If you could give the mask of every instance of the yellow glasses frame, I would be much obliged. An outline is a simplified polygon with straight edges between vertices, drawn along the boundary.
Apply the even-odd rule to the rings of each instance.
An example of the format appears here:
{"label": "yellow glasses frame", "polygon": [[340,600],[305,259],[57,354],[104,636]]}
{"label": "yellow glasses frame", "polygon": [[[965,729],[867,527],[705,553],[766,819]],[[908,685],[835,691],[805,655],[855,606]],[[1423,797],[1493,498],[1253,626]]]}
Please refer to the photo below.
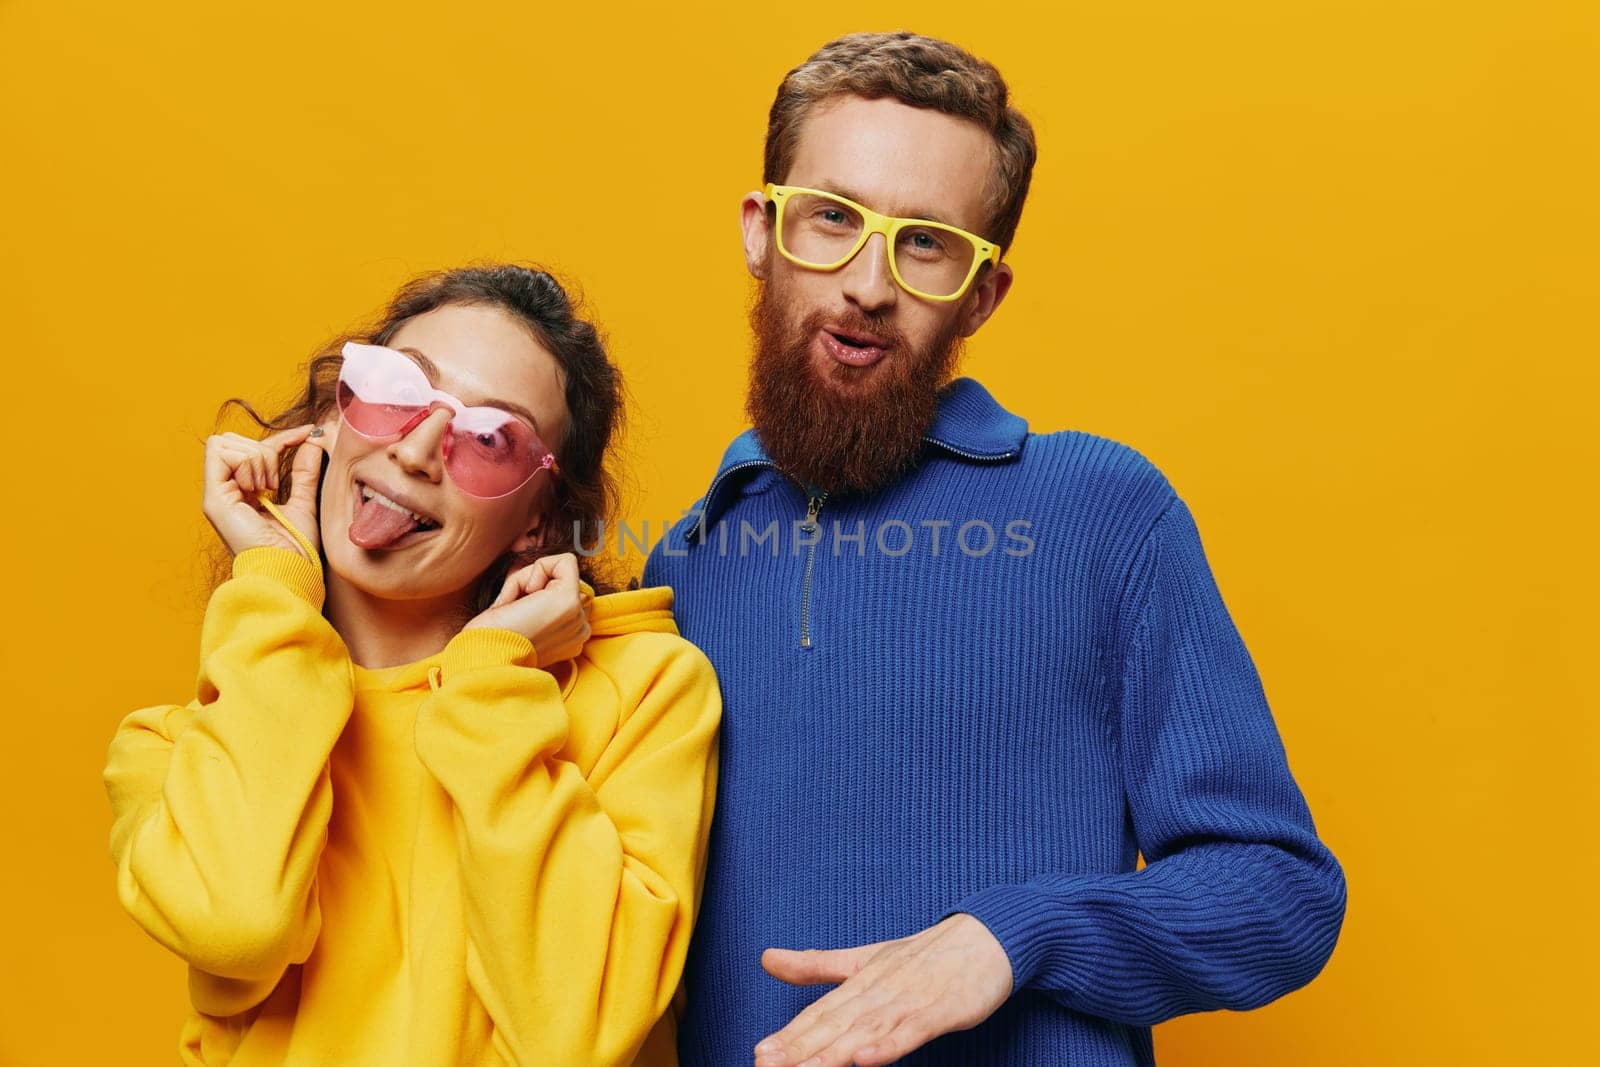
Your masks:
{"label": "yellow glasses frame", "polygon": [[[963,229],[930,220],[883,215],[836,193],[804,187],[768,184],[763,193],[775,206],[775,237],[779,251],[786,259],[805,268],[826,271],[838,270],[851,261],[874,234],[884,234],[889,266],[894,279],[903,290],[919,298],[941,302],[957,301],[966,293],[981,267],[987,264],[998,264],[1002,253],[1001,247]],[[783,240],[783,214],[788,198],[795,194],[808,194],[832,199],[859,212],[863,220],[863,229],[856,242],[846,255],[833,264],[819,264],[798,258],[787,249]],[[894,243],[900,230],[912,226],[930,228],[954,234],[969,241],[974,249],[973,261],[965,279],[954,293],[942,296],[925,292],[910,285],[900,274],[894,253]]]}

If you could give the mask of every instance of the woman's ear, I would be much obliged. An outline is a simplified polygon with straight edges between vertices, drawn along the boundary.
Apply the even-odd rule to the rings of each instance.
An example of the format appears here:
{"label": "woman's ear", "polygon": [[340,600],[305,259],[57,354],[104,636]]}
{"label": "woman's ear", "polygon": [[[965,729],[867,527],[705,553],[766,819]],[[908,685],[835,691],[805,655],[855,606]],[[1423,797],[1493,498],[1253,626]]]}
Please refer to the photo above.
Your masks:
{"label": "woman's ear", "polygon": [[332,409],[317,423],[313,433],[318,439],[324,450],[331,453],[337,442],[339,432],[342,422],[337,409]]}
{"label": "woman's ear", "polygon": [[528,526],[511,545],[512,552],[520,554],[538,551],[544,547],[548,530],[548,519],[544,512],[540,511],[530,521]]}

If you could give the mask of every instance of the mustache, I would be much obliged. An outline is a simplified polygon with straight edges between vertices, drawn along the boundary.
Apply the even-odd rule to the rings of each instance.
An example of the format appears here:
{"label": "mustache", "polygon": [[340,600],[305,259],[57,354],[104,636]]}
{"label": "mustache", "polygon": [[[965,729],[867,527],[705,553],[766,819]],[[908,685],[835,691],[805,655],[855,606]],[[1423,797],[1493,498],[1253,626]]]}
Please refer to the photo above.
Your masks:
{"label": "mustache", "polygon": [[[960,338],[952,323],[921,343],[892,323],[890,316],[864,313],[852,304],[809,310],[794,307],[788,292],[765,284],[749,311],[755,343],[745,408],[764,448],[779,469],[798,483],[836,491],[865,492],[887,484],[917,464],[924,433],[937,412],[939,390],[950,375],[960,351]],[[823,359],[820,366],[811,349],[818,332],[828,327],[842,333],[855,332],[877,338],[889,351],[885,359],[866,368]]]}
{"label": "mustache", "polygon": [[869,316],[854,308],[833,313],[814,311],[806,315],[800,324],[798,336],[807,340],[830,325],[841,332],[871,335],[886,342],[883,347],[904,351],[907,345],[904,335],[884,317]]}

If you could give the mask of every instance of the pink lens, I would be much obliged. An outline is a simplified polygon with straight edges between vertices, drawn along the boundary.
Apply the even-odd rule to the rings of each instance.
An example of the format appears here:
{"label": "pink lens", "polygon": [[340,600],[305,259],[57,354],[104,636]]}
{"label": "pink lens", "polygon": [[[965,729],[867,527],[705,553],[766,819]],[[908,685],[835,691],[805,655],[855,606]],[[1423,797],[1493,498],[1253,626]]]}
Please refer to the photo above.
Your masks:
{"label": "pink lens", "polygon": [[443,449],[446,469],[462,491],[481,498],[496,498],[516,491],[541,469],[554,466],[554,459],[530,427],[515,415],[490,408],[468,408],[453,418]]}
{"label": "pink lens", "polygon": [[426,414],[431,407],[427,404],[387,402],[361,396],[351,384],[341,378],[337,392],[338,404],[344,423],[364,436],[375,438],[399,436]]}
{"label": "pink lens", "polygon": [[407,434],[441,403],[453,413],[443,445],[444,466],[454,484],[468,495],[489,500],[517,491],[542,469],[558,473],[555,458],[528,423],[506,410],[487,406],[469,407],[448,393],[436,390],[418,365],[403,353],[379,346],[346,343],[336,399],[345,424],[362,436],[375,439],[396,438]]}

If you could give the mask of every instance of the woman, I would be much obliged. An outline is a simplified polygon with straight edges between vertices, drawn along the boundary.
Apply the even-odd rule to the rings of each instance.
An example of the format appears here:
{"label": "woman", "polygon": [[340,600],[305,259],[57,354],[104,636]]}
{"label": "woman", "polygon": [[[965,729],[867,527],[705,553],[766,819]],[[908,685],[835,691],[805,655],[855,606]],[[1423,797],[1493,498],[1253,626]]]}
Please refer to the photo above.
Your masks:
{"label": "woman", "polygon": [[426,276],[402,289],[374,330],[313,361],[307,392],[262,441],[225,433],[206,442],[203,511],[233,555],[231,576],[214,591],[204,621],[198,694],[188,705],[141,709],[120,724],[104,774],[114,814],[112,846],[122,904],[150,934],[188,962],[192,1008],[180,1045],[187,1064],[675,1063],[670,1013],[697,901],[713,795],[719,697],[709,662],[675,632],[669,591],[648,589],[594,595],[569,548],[598,529],[615,494],[602,462],[620,411],[620,383],[596,333],[547,274],[509,265]]}

